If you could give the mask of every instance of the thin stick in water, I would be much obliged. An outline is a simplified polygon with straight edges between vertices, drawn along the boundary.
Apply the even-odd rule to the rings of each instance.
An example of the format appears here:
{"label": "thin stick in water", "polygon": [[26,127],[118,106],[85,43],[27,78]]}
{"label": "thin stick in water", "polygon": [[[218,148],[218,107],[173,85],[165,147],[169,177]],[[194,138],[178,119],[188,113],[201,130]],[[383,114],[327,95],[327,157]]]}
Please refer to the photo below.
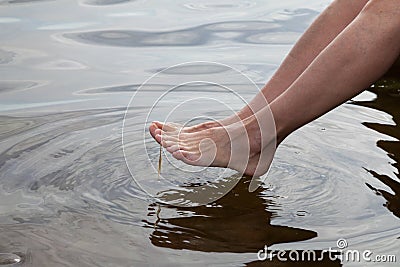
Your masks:
{"label": "thin stick in water", "polygon": [[158,179],[160,176],[161,171],[162,159],[162,147],[160,144],[159,154],[158,169]]}

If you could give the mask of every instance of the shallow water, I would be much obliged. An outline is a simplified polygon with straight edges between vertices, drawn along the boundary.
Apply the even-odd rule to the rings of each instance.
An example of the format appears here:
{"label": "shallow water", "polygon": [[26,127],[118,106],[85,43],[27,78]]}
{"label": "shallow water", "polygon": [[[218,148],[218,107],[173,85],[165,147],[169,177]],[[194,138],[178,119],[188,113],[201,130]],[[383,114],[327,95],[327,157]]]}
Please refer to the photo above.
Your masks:
{"label": "shallow water", "polygon": [[[157,175],[158,147],[145,132],[146,153],[139,149],[145,122],[138,118],[150,114],[150,118],[164,119],[170,109],[189,99],[197,98],[169,117],[180,122],[199,115],[198,121],[210,116],[218,118],[231,113],[226,107],[236,110],[257,90],[241,75],[230,76],[218,65],[198,61],[219,62],[240,70],[260,86],[268,79],[298,37],[329,1],[201,1],[174,1],[170,2],[86,0],[74,1],[42,1],[0,1],[0,264],[10,264],[18,260],[17,266],[256,266],[311,266],[309,262],[262,263],[257,260],[257,252],[266,245],[271,249],[321,251],[335,246],[338,239],[345,238],[351,250],[370,250],[375,254],[396,255],[399,262],[400,228],[400,183],[399,72],[395,68],[381,81],[359,96],[293,134],[279,148],[265,184],[255,192],[248,193],[249,179],[242,178],[236,187],[220,199],[202,207],[180,207],[161,205],[147,195],[139,185],[155,192],[176,194],[176,187],[148,182]],[[207,184],[221,188],[227,180],[235,179],[234,172],[219,170],[203,170],[195,175],[180,175],[172,166],[185,167],[164,158],[162,172],[174,185]],[[125,162],[121,134],[125,111],[131,97],[136,92],[138,98],[125,128],[126,135],[139,137],[127,144],[127,159],[134,168],[135,183]],[[169,94],[152,110],[152,104],[167,90],[186,81],[201,81],[205,76],[214,81],[221,78],[243,98],[237,98],[231,93],[208,83],[188,84]],[[173,67],[158,79],[141,86],[144,81],[164,68],[190,61],[197,62],[183,68]],[[324,257],[324,265],[341,266],[340,262]],[[366,262],[343,262],[344,266],[366,266]],[[394,263],[369,263],[374,266],[396,266]]]}

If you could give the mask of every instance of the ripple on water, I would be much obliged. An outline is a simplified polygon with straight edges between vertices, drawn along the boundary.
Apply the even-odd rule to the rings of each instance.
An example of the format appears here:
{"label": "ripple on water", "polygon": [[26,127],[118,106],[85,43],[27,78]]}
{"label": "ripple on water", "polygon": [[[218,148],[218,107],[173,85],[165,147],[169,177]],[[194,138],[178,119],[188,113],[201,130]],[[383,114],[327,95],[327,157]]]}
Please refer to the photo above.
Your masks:
{"label": "ripple on water", "polygon": [[0,49],[0,65],[4,65],[12,62],[14,59],[16,55],[17,54],[11,51],[7,51],[2,49]]}
{"label": "ripple on water", "polygon": [[18,91],[31,89],[35,88],[44,84],[44,82],[36,81],[10,80],[0,80],[0,94],[3,93]]}
{"label": "ripple on water", "polygon": [[[397,252],[399,243],[398,218],[398,180],[380,175],[382,169],[392,173],[394,161],[398,162],[397,146],[381,141],[376,148],[373,130],[361,134],[356,128],[364,127],[359,122],[373,120],[377,124],[365,124],[373,129],[392,130],[399,127],[381,126],[386,121],[375,113],[363,120],[353,120],[358,110],[335,110],[333,114],[345,114],[349,117],[324,118],[283,145],[266,180],[274,186],[266,186],[253,193],[249,193],[246,179],[224,197],[206,206],[194,208],[171,207],[151,202],[132,180],[126,166],[121,147],[121,125],[125,109],[90,109],[60,112],[65,107],[54,103],[51,107],[14,111],[0,118],[0,261],[3,253],[9,252],[2,262],[19,259],[34,266],[142,266],[151,261],[151,265],[189,265],[194,262],[202,262],[206,265],[237,266],[256,259],[256,252],[266,245],[282,245],[285,249],[302,244],[313,249],[320,248],[322,241],[329,239],[328,247],[335,245],[335,238],[348,236],[351,245],[382,253]],[[79,0],[80,7],[73,1],[52,1],[24,0],[0,1],[0,6],[11,5],[7,18],[0,18],[0,23],[19,23],[11,26],[23,29],[10,36],[0,51],[0,63],[13,77],[21,72],[26,80],[0,82],[0,93],[36,88],[41,82],[35,80],[45,76],[64,84],[69,88],[42,88],[52,97],[69,95],[71,87],[90,88],[76,93],[73,98],[102,98],[98,94],[114,94],[103,97],[112,100],[119,93],[131,93],[138,90],[143,73],[152,74],[160,70],[157,66],[168,66],[184,58],[212,58],[237,64],[237,56],[246,58],[244,66],[259,62],[259,67],[248,71],[259,71],[260,82],[271,74],[266,72],[266,61],[271,62],[271,73],[276,67],[274,58],[279,55],[293,42],[317,12],[305,9],[291,10],[270,15],[277,8],[272,1],[183,1],[167,10],[156,2],[140,1],[135,5],[129,0]],[[179,77],[210,76],[215,73],[228,78],[223,68],[207,65],[171,69],[164,72],[169,79],[159,83],[154,82],[141,88],[147,93],[133,113],[139,114],[149,94],[163,92]],[[187,179],[166,167],[162,169],[174,184],[211,186],[214,175],[205,173],[197,179]],[[186,95],[217,93],[214,87],[197,84],[184,87],[174,96]],[[152,169],[133,149],[132,158],[145,180]],[[84,69],[80,62],[95,66],[91,71],[73,72],[74,81],[67,80],[72,76],[53,74],[50,70]],[[49,34],[62,34],[69,30],[63,37],[76,40],[65,45],[56,42]],[[134,118],[129,134],[137,134],[143,122]],[[377,105],[384,107],[393,106],[393,116],[398,113],[398,101],[383,104],[378,101]],[[160,198],[172,196],[179,200],[180,190],[159,193]],[[41,95],[30,94],[32,99],[20,98],[27,104],[40,101]],[[155,147],[149,150],[149,157],[158,158],[158,146],[147,138]],[[20,16],[30,11],[29,4],[46,12]],[[241,49],[247,44],[252,53],[230,53]],[[88,28],[81,18],[98,24],[97,28]],[[365,166],[376,171],[374,177],[361,169]],[[1,95],[17,99],[25,93]],[[398,96],[398,87],[395,83],[390,94]],[[161,24],[156,33],[141,27],[147,25],[154,29]],[[193,104],[189,110],[199,112],[202,108]],[[167,105],[178,103],[179,97],[173,97]],[[272,52],[260,57],[257,49]],[[218,23],[204,22],[204,15]],[[178,29],[169,27],[170,23],[183,26]],[[236,79],[227,79],[235,89]],[[154,14],[160,15],[160,21],[154,20]],[[122,58],[110,64],[108,59]],[[185,23],[190,15],[191,27]],[[157,45],[170,49],[153,49]],[[379,147],[390,148],[379,153]],[[229,104],[235,100],[228,94]],[[355,139],[365,142],[357,146]],[[235,16],[234,22],[224,19]],[[371,188],[366,187],[364,181],[370,182]],[[310,5],[308,0],[298,5]],[[181,12],[186,2],[186,14]],[[131,69],[132,76],[123,73]],[[28,43],[36,38],[41,42]],[[44,51],[41,45],[52,48]],[[320,5],[315,0],[310,6]],[[63,9],[77,12],[59,12]],[[388,183],[394,191],[380,181]],[[76,19],[70,24],[72,14]],[[376,139],[386,139],[380,134]],[[37,29],[49,29],[52,33]],[[143,60],[131,60],[138,56]],[[384,119],[391,120],[389,113]],[[180,14],[175,8],[180,5]],[[141,57],[147,53],[153,56]]]}
{"label": "ripple on water", "polygon": [[6,1],[1,1],[0,4],[1,5],[20,4],[31,4],[45,2],[56,1],[54,0],[4,0]]}
{"label": "ripple on water", "polygon": [[64,37],[75,40],[80,42],[98,45],[118,46],[135,47],[162,46],[187,46],[200,45],[204,43],[201,33],[195,33],[188,30],[184,30],[168,32],[147,32],[139,31],[117,30],[105,30],[103,31],[98,31],[78,33],[74,33],[64,34]]}
{"label": "ripple on water", "polygon": [[[293,32],[289,32],[289,37],[284,34],[288,34],[287,25],[292,22],[285,21],[284,23],[277,21],[272,22],[259,20],[260,21],[228,21],[206,24],[199,26],[176,30],[152,32],[148,31],[120,30],[106,30],[82,32],[70,33],[63,34],[63,38],[71,39],[83,43],[95,45],[100,45],[130,47],[168,46],[198,46],[218,42],[220,39],[225,41],[229,40],[236,43],[261,44],[277,44],[293,42],[295,41],[296,33],[301,31],[301,26],[294,23],[296,27]],[[278,34],[275,40],[272,34]],[[310,13],[309,16],[314,16],[314,13]]]}
{"label": "ripple on water", "polygon": [[225,3],[222,1],[217,3],[213,2],[203,2],[199,3],[187,3],[183,6],[191,10],[206,11],[210,11],[210,10],[214,11],[218,10],[225,11],[240,10],[252,7],[256,5],[256,3],[255,2],[245,1],[240,1],[235,3],[229,2],[225,2]]}
{"label": "ripple on water", "polygon": [[247,38],[247,42],[249,43],[260,44],[292,44],[296,42],[296,40],[302,35],[298,32],[275,32],[273,33],[265,33],[254,35],[252,35]]}
{"label": "ripple on water", "polygon": [[[225,90],[221,90],[221,88],[216,85],[210,84],[199,83],[187,84],[178,87],[174,84],[157,84],[147,83],[145,84],[139,84],[123,85],[107,87],[97,88],[91,88],[82,90],[74,93],[77,95],[87,95],[108,94],[131,93],[139,91],[139,90],[148,93],[164,93],[172,89],[181,93],[185,93],[198,92],[218,94],[220,93],[227,94],[232,94],[239,91],[245,91],[246,87],[240,84],[229,84],[225,86],[230,89],[234,91],[232,92]],[[258,84],[257,86],[261,87],[263,84]]]}
{"label": "ripple on water", "polygon": [[[125,214],[130,218],[131,224],[137,221],[132,214],[123,211],[121,206],[107,200],[107,196],[113,199],[138,198],[144,195],[132,185],[132,181],[126,167],[121,148],[121,142],[120,127],[123,116],[123,109],[112,109],[110,110],[92,110],[40,115],[33,117],[12,117],[2,116],[1,123],[0,164],[0,176],[2,195],[2,203],[17,203],[17,211],[13,212],[13,218],[21,222],[34,221],[48,217],[56,203],[64,205],[63,196],[71,200],[71,205],[78,210],[87,208],[87,204],[91,203],[92,207],[97,205],[104,215],[119,217],[114,214],[114,209],[120,209],[121,214]],[[46,212],[41,216],[30,214],[38,204]],[[6,213],[0,214],[5,219],[8,215],[6,206],[2,210]],[[118,220],[124,220],[122,215]]]}
{"label": "ripple on water", "polygon": [[97,6],[107,6],[112,5],[125,3],[138,1],[136,0],[85,0],[80,2],[86,5]]}
{"label": "ripple on water", "polygon": [[[128,262],[136,265],[141,244],[136,243],[141,235],[138,230],[142,223],[139,219],[144,215],[140,215],[146,208],[145,195],[135,186],[126,167],[121,147],[121,125],[124,109],[84,110],[52,113],[6,116],[0,118],[0,203],[0,229],[2,240],[0,247],[0,252],[33,251],[32,266],[91,266],[93,261],[121,265]],[[131,251],[133,255],[120,249],[121,245]],[[112,223],[120,225],[113,229]],[[97,252],[104,249],[102,256]],[[128,227],[123,231],[123,224]]]}
{"label": "ripple on water", "polygon": [[[302,217],[313,215],[318,224],[331,223],[328,218],[335,219],[341,211],[333,204],[338,202],[342,196],[342,192],[338,189],[332,174],[326,166],[322,166],[318,167],[314,161],[312,167],[308,167],[301,165],[296,165],[291,162],[280,162],[276,163],[271,170],[270,176],[275,180],[281,181],[275,187],[273,192],[275,196],[279,196],[277,202],[282,204],[282,210],[279,214],[283,217],[295,219],[293,216]],[[321,216],[325,216],[323,221],[317,220]],[[288,186],[295,181],[296,186]],[[312,206],[312,210],[307,208]]]}
{"label": "ripple on water", "polygon": [[5,265],[9,266],[17,264],[24,262],[23,261],[22,257],[16,254],[12,253],[1,253],[0,251],[0,265]]}
{"label": "ripple on water", "polygon": [[79,62],[70,60],[60,59],[61,60],[56,60],[48,62],[42,63],[36,66],[36,68],[47,70],[80,70],[89,68],[85,65]]}
{"label": "ripple on water", "polygon": [[154,73],[163,72],[163,74],[184,75],[195,75],[214,74],[218,74],[231,71],[232,70],[228,67],[223,65],[204,62],[200,62],[197,65],[195,61],[194,63],[189,65],[185,64],[174,66],[170,68],[162,69],[157,69],[153,71],[150,72]]}

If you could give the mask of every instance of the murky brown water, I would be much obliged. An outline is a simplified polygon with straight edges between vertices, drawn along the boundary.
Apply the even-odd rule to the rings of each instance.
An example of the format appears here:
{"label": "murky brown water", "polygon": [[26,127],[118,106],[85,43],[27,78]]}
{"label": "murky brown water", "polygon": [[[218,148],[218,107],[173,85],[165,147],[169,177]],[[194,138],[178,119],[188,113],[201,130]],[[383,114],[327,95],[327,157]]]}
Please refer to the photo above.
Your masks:
{"label": "murky brown water", "polygon": [[[396,67],[367,91],[290,136],[279,148],[265,184],[255,192],[248,193],[249,178],[241,178],[234,190],[205,207],[178,207],[160,204],[143,192],[132,178],[125,162],[121,141],[122,123],[129,100],[134,92],[142,92],[140,103],[131,108],[138,117],[149,112],[151,99],[157,99],[168,88],[178,85],[175,78],[139,87],[150,76],[169,66],[189,61],[217,61],[239,69],[261,86],[277,67],[298,36],[329,1],[240,1],[206,2],[184,1],[162,2],[140,1],[0,1],[0,264],[20,266],[324,266],[397,266],[393,263],[342,262],[330,259],[321,251],[337,245],[337,239],[346,239],[349,249],[362,251],[371,250],[374,255],[395,255],[400,262],[400,126],[400,73]],[[151,118],[164,119],[169,109],[195,96],[216,98],[236,111],[243,104],[228,92],[221,92],[209,84],[196,84],[182,88],[151,111]],[[162,173],[175,182],[208,185],[215,188],[235,178],[234,173],[220,170],[204,170],[200,176],[176,175],[172,164],[180,164],[163,158]],[[130,157],[140,181],[149,181],[151,174],[157,176],[158,147],[146,132],[145,140],[149,158],[132,144]],[[314,250],[323,261],[314,263],[306,261],[259,261],[256,254],[266,246],[273,250]],[[205,106],[200,100],[185,107],[174,119],[183,121],[198,115],[220,117],[228,114],[224,105],[208,102]],[[168,77],[196,78],[226,75],[221,69],[200,62],[189,68],[174,69]],[[255,93],[246,83],[236,79],[229,84],[247,101]],[[145,122],[132,117],[127,133],[141,137]],[[148,183],[147,188],[165,192],[155,184]],[[170,195],[180,193],[171,189]]]}

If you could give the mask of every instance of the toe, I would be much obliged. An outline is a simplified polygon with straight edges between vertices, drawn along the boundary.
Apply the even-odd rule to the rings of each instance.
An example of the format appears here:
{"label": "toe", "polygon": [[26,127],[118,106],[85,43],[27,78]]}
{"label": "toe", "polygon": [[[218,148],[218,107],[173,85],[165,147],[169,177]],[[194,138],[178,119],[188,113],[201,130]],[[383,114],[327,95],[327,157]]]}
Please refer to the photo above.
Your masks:
{"label": "toe", "polygon": [[156,127],[163,130],[167,132],[176,131],[182,127],[180,124],[174,123],[164,123],[156,121],[154,122],[153,122]]}
{"label": "toe", "polygon": [[168,141],[174,142],[178,142],[179,140],[176,136],[172,135],[168,135],[170,134],[164,132],[160,132],[160,135],[162,135],[163,140]]}
{"label": "toe", "polygon": [[160,145],[162,141],[162,136],[160,134],[156,134],[154,137],[155,141],[156,140]]}
{"label": "toe", "polygon": [[164,148],[167,148],[172,146],[177,145],[177,143],[172,141],[168,141],[163,138],[165,137],[162,137],[161,144]]}
{"label": "toe", "polygon": [[158,129],[157,127],[153,122],[149,127],[149,131],[152,137],[155,138],[156,134],[156,132],[154,132]]}
{"label": "toe", "polygon": [[154,124],[155,127],[159,129],[162,129],[164,124],[158,121],[153,121],[152,124]]}
{"label": "toe", "polygon": [[154,130],[155,135],[162,135],[162,130],[157,128],[157,129]]}
{"label": "toe", "polygon": [[173,153],[172,154],[180,149],[179,146],[180,145],[175,144],[170,146],[169,145],[166,149],[169,153]]}
{"label": "toe", "polygon": [[183,150],[176,150],[176,151],[172,153],[173,157],[184,162],[185,163],[191,165],[197,165],[196,162],[198,159],[199,158],[197,154],[195,153]]}

